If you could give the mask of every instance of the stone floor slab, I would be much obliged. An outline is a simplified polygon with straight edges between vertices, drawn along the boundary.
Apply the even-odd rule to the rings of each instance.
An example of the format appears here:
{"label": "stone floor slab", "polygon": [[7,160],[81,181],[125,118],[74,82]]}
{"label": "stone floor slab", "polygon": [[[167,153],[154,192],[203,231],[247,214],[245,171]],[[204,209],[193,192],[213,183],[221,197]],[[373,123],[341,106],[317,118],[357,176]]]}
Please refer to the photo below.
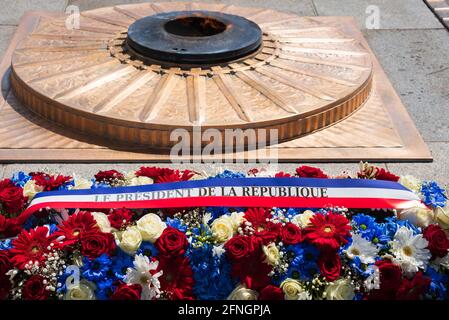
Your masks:
{"label": "stone floor slab", "polygon": [[362,29],[366,28],[366,21],[371,22],[370,18],[374,11],[370,11],[379,8],[379,29],[414,29],[437,28],[444,28],[438,20],[421,0],[313,0],[317,11],[318,15],[337,16],[355,16],[359,24]]}
{"label": "stone floor slab", "polygon": [[411,174],[421,179],[430,180],[434,180],[443,185],[449,186],[449,163],[448,159],[449,155],[449,143],[445,142],[437,143],[428,143],[434,158],[434,163],[388,163],[387,168],[398,175]]}
{"label": "stone floor slab", "polygon": [[415,122],[425,141],[449,141],[449,34],[445,29],[440,30],[365,30],[367,39],[387,74]]}
{"label": "stone floor slab", "polygon": [[11,25],[18,25],[20,17],[22,16],[25,11],[34,10],[61,11],[65,9],[68,0],[2,0],[0,4],[0,25],[4,24]]}
{"label": "stone floor slab", "polygon": [[[266,7],[281,11],[291,12],[297,14],[311,16],[316,15],[313,7],[312,0],[286,0],[278,1],[256,0],[206,0],[198,1],[198,0],[194,2],[215,3],[232,4],[240,6],[255,7]],[[85,10],[120,4],[148,2],[161,2],[162,0],[111,0],[69,0],[68,4],[79,6],[80,10]],[[191,0],[184,0],[189,1]]]}
{"label": "stone floor slab", "polygon": [[0,25],[0,61],[3,56],[4,53],[7,48],[12,37],[17,27],[13,26],[5,26]]}

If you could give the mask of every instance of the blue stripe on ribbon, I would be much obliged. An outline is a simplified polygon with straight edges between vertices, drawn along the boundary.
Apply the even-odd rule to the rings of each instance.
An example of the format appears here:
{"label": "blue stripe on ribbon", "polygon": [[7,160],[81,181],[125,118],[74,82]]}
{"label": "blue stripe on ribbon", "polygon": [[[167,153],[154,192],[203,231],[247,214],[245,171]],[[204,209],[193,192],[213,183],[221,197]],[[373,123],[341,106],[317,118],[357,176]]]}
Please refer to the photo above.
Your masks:
{"label": "blue stripe on ribbon", "polygon": [[276,178],[256,177],[254,178],[215,178],[166,183],[162,183],[147,185],[89,189],[71,190],[53,191],[41,192],[35,195],[35,199],[41,197],[51,196],[74,195],[112,194],[124,193],[145,192],[192,188],[211,187],[225,187],[248,186],[271,186],[314,187],[337,188],[368,188],[391,189],[410,191],[397,182],[377,180],[357,179],[335,179],[301,178],[292,177],[288,178]]}

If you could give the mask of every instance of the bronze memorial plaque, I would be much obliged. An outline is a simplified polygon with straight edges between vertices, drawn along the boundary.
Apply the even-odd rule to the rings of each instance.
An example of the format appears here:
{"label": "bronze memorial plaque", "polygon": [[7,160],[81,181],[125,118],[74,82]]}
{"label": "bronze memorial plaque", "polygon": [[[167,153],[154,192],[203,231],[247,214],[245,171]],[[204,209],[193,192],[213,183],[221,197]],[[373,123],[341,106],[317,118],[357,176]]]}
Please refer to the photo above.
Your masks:
{"label": "bronze memorial plaque", "polygon": [[[178,142],[170,138],[174,129],[189,131],[215,129],[224,137],[226,129],[276,130],[279,143],[266,147],[276,150],[279,161],[431,161],[431,155],[407,112],[352,18],[346,17],[304,17],[262,8],[245,8],[231,5],[170,2],[121,5],[82,12],[78,28],[67,28],[67,15],[32,11],[24,16],[0,67],[2,74],[2,95],[0,102],[0,161],[168,161],[170,148]],[[247,138],[241,142],[247,150],[240,154],[224,152],[214,157],[231,159],[242,155],[247,160],[255,159],[259,137]]]}

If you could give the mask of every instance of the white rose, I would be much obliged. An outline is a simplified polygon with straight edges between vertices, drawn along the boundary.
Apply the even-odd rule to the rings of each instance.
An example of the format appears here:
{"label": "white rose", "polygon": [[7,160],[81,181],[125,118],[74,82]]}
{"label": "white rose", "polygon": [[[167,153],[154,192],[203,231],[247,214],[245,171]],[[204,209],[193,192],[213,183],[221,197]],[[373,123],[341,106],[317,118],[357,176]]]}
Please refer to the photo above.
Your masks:
{"label": "white rose", "polygon": [[84,280],[80,280],[79,284],[77,286],[73,286],[69,288],[68,288],[64,296],[64,300],[95,300],[95,293],[94,295],[95,288],[95,284],[83,279]]}
{"label": "white rose", "polygon": [[231,292],[227,299],[228,300],[257,300],[258,296],[258,294],[256,291],[249,289],[242,285],[239,285]]}
{"label": "white rose", "polygon": [[219,242],[224,242],[231,238],[234,234],[234,228],[231,217],[226,215],[224,215],[212,222],[211,227],[212,234],[215,239]]}
{"label": "white rose", "polygon": [[435,223],[433,210],[426,208],[415,207],[413,208],[405,209],[400,212],[399,217],[400,220],[407,220],[414,225],[419,227],[424,228],[431,224]]}
{"label": "white rose", "polygon": [[295,215],[291,220],[291,222],[301,228],[305,228],[310,223],[310,219],[315,215],[313,211],[309,210],[305,210],[302,214]]}
{"label": "white rose", "polygon": [[351,300],[354,298],[355,294],[354,290],[354,286],[351,284],[349,279],[340,279],[330,283],[326,288],[325,291],[326,299],[331,300]]}
{"label": "white rose", "polygon": [[311,300],[311,296],[298,281],[290,278],[288,278],[282,282],[280,286],[284,293],[284,296],[286,300]]}
{"label": "white rose", "polygon": [[436,221],[441,227],[442,228],[446,230],[449,230],[449,205],[444,206],[446,207],[438,207],[434,209],[435,217]]}
{"label": "white rose", "polygon": [[404,175],[406,176],[401,176],[398,182],[408,189],[416,193],[417,194],[419,194],[421,190],[422,183],[420,180],[413,176],[409,175]]}
{"label": "white rose", "polygon": [[240,227],[242,223],[244,220],[244,212],[233,212],[230,216],[231,218],[234,230],[235,231],[237,231],[238,227]]}
{"label": "white rose", "polygon": [[30,200],[39,192],[43,191],[43,187],[41,186],[36,185],[35,181],[33,180],[28,180],[25,184],[23,188],[23,195],[29,199]]}
{"label": "white rose", "polygon": [[130,226],[132,227],[129,227],[122,233],[121,238],[119,245],[122,250],[129,254],[134,254],[136,251],[140,246],[142,242],[142,237],[140,232],[138,228],[134,226]]}
{"label": "white rose", "polygon": [[137,227],[141,234],[143,240],[149,241],[153,243],[158,239],[166,227],[166,224],[162,221],[158,215],[150,213],[142,217],[137,221]]}
{"label": "white rose", "polygon": [[263,251],[266,257],[265,261],[266,263],[271,265],[274,266],[278,264],[280,259],[280,253],[278,249],[274,243],[271,243],[267,246],[263,246]]}
{"label": "white rose", "polygon": [[139,177],[135,176],[134,172],[127,172],[125,176],[126,185],[133,186],[144,185],[153,184],[153,179],[149,178],[150,177],[141,176]]}
{"label": "white rose", "polygon": [[74,180],[74,186],[70,189],[90,189],[92,185],[92,181],[88,180],[89,179],[75,177]]}
{"label": "white rose", "polygon": [[102,232],[110,233],[111,232],[114,230],[111,226],[110,222],[107,216],[107,215],[102,212],[91,212],[92,215],[96,222],[96,223]]}

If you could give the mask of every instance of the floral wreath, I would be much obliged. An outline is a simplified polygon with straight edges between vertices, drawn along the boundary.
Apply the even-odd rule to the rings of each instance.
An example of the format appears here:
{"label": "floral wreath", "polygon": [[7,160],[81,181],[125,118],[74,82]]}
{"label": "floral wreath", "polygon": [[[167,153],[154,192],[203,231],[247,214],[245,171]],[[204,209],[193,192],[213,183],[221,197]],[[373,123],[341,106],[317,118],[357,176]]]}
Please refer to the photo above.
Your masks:
{"label": "floral wreath", "polygon": [[[140,299],[145,300],[168,299],[299,300],[319,299],[340,300],[402,299],[448,299],[449,275],[449,214],[446,191],[434,181],[421,181],[411,176],[397,176],[383,169],[362,162],[355,178],[346,172],[334,178],[353,178],[397,181],[418,195],[427,207],[401,210],[349,209],[339,207],[307,209],[287,208],[231,208],[219,207],[151,209],[54,210],[50,208],[42,209],[23,223],[18,218],[37,192],[57,190],[109,188],[191,180],[206,177],[194,171],[154,167],[142,167],[135,172],[123,173],[114,170],[100,171],[91,179],[40,172],[17,172],[11,178],[0,181],[0,293],[0,299],[42,300],[47,299]],[[206,178],[213,179],[259,176],[333,178],[318,168],[301,165],[294,174],[253,169],[246,173],[225,170]]]}

